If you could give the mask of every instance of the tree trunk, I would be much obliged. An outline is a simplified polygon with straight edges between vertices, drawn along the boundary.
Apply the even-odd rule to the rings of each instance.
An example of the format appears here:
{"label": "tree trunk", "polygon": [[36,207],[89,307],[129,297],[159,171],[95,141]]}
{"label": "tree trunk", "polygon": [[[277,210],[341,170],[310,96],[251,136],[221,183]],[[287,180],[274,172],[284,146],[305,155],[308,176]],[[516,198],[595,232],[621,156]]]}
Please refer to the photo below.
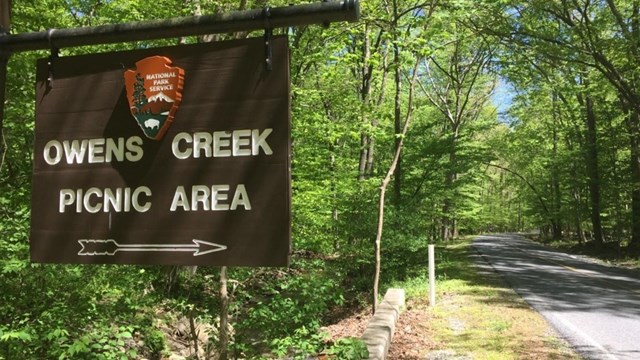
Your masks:
{"label": "tree trunk", "polygon": [[575,203],[575,207],[574,211],[575,215],[574,221],[575,220],[576,233],[578,240],[579,244],[586,242],[586,237],[582,226],[581,205],[582,203],[579,189],[575,188],[574,187],[573,192]]}
{"label": "tree trunk", "polygon": [[4,115],[5,111],[6,85],[8,65],[9,55],[7,54],[0,54],[0,86],[3,86],[0,90],[0,172],[1,172],[5,163],[5,158],[7,151],[7,144],[5,136],[4,127]]}
{"label": "tree trunk", "polygon": [[228,360],[228,346],[229,340],[228,327],[229,305],[229,301],[227,285],[227,267],[222,265],[220,272],[220,299],[221,303],[220,314],[219,343],[219,360]]}
{"label": "tree trunk", "polygon": [[640,121],[638,113],[638,107],[631,104],[621,96],[621,103],[626,117],[625,121],[628,131],[630,144],[630,153],[631,185],[632,183],[631,194],[631,238],[628,246],[630,250],[640,252],[640,141],[638,132],[640,131]]}
{"label": "tree trunk", "polygon": [[[376,237],[374,245],[375,261],[374,279],[373,283],[372,302],[372,314],[375,314],[378,306],[379,286],[381,267],[381,240],[384,222],[384,206],[386,190],[391,176],[387,176],[382,182],[380,190],[378,209],[378,215]],[[393,162],[391,167],[394,167],[395,161]]]}
{"label": "tree trunk", "polygon": [[[361,135],[360,144],[360,153],[358,171],[358,180],[364,180],[366,175],[367,160],[369,156],[369,136],[363,132]],[[366,119],[364,115],[362,120]]]}
{"label": "tree trunk", "polygon": [[195,360],[199,360],[199,354],[198,356],[199,351],[198,340],[198,332],[196,329],[194,317],[194,309],[192,308],[190,309],[189,310],[188,317],[190,328],[190,333],[191,339],[193,342],[194,349],[194,353],[193,355],[195,359]]}
{"label": "tree trunk", "polygon": [[[385,51],[382,57],[382,66],[383,70],[382,74],[382,78],[380,82],[380,92],[376,104],[377,108],[383,104],[385,97],[385,91],[388,74],[388,47],[384,47]],[[368,176],[373,175],[374,161],[375,137],[369,135],[368,140],[368,146],[365,173]],[[374,129],[378,126],[378,119],[374,117],[371,121],[371,128]],[[381,39],[382,35],[382,31],[378,35]]]}
{"label": "tree trunk", "polygon": [[585,117],[587,128],[586,140],[587,144],[586,159],[586,165],[589,187],[591,214],[591,219],[593,230],[594,241],[599,245],[603,245],[603,234],[600,214],[601,210],[600,179],[598,161],[597,138],[596,118],[593,106],[593,100],[591,96],[587,94],[584,101],[586,113]]}
{"label": "tree trunk", "polygon": [[451,238],[450,226],[450,222],[447,214],[449,213],[450,201],[447,199],[445,199],[442,211],[443,213],[441,228],[441,237],[444,242],[449,241]]}
{"label": "tree trunk", "polygon": [[[371,69],[369,64],[371,55],[369,29],[368,24],[365,24],[363,50],[362,75],[362,84],[360,89],[362,120],[363,127],[368,123],[368,106],[371,90]],[[361,180],[365,179],[367,160],[369,156],[369,146],[370,136],[363,130],[361,134],[359,163],[358,170],[358,179]]]}
{"label": "tree trunk", "polygon": [[561,213],[561,205],[562,207],[560,184],[560,170],[558,164],[558,132],[557,130],[558,114],[556,102],[557,102],[557,97],[555,93],[552,96],[552,115],[553,119],[552,130],[552,140],[551,173],[551,177],[553,200],[553,211],[552,215],[554,219],[552,229],[552,236],[554,240],[558,240],[562,238]]}
{"label": "tree trunk", "polygon": [[448,241],[457,235],[457,228],[454,215],[452,214],[454,205],[453,202],[453,191],[457,177],[457,144],[459,128],[454,123],[453,136],[451,148],[449,155],[449,161],[448,168],[445,175],[445,190],[447,194],[445,197],[443,207],[443,222],[442,237],[443,241]]}
{"label": "tree trunk", "polygon": [[374,245],[375,249],[375,268],[372,299],[372,313],[375,314],[378,304],[379,284],[381,265],[381,243],[384,221],[384,209],[386,190],[391,178],[395,172],[400,158],[405,135],[406,135],[412,118],[413,108],[413,90],[418,71],[417,70],[419,62],[421,61],[417,60],[413,69],[413,74],[409,84],[408,95],[407,113],[403,127],[399,138],[399,142],[397,147],[391,164],[384,178],[381,183],[378,209],[377,230]]}
{"label": "tree trunk", "polygon": [[[395,80],[396,88],[395,86],[394,115],[394,128],[396,136],[395,141],[395,153],[401,154],[398,151],[401,145],[402,141],[400,135],[402,126],[401,125],[401,80],[400,57],[399,48],[397,44],[397,36],[394,35],[396,41],[394,41],[394,62]],[[401,204],[402,173],[402,157],[400,155],[397,160],[397,164],[394,175],[394,196],[396,207]]]}
{"label": "tree trunk", "polygon": [[[369,140],[367,146],[368,146],[366,164],[365,169],[365,173],[367,176],[371,176],[373,172],[374,155],[375,141],[374,137],[370,136],[368,140]],[[377,126],[377,122],[372,122],[373,127]]]}
{"label": "tree trunk", "polygon": [[640,120],[638,112],[634,109],[629,113],[627,123],[629,128],[631,153],[631,164],[630,164],[632,176],[631,182],[632,184],[632,192],[631,196],[632,204],[632,217],[631,221],[632,227],[631,240],[628,247],[634,251],[640,251],[640,140],[639,136],[640,126]]}
{"label": "tree trunk", "polygon": [[[384,208],[386,189],[396,169],[402,148],[404,138],[401,136],[399,145],[395,152],[394,158],[385,177],[382,181],[380,189],[380,194],[378,208],[378,212],[377,229],[375,243],[375,268],[373,290],[372,314],[375,314],[378,304],[379,284],[381,265],[381,240],[384,222]],[[401,134],[404,136],[408,129],[410,123],[411,103],[411,98],[409,104],[409,111]]]}
{"label": "tree trunk", "polygon": [[522,208],[522,203],[520,199],[518,199],[517,221],[517,225],[516,228],[518,232],[523,231],[524,229],[523,223]]}
{"label": "tree trunk", "polygon": [[399,151],[402,141],[400,135],[402,127],[401,110],[401,64],[400,53],[397,24],[398,20],[398,10],[397,1],[393,0],[393,27],[392,31],[393,41],[393,52],[394,56],[393,60],[393,64],[395,83],[394,110],[394,128],[396,137],[394,150],[399,156],[396,163],[394,175],[394,200],[396,206],[400,206],[401,202],[402,174],[402,157]]}

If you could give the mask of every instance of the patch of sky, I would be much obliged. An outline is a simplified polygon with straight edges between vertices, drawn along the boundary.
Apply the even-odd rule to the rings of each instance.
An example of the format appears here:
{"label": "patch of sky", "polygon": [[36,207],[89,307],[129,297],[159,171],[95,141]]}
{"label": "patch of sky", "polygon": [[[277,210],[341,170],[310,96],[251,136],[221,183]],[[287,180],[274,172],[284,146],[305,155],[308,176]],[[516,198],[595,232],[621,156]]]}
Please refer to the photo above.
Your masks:
{"label": "patch of sky", "polygon": [[514,120],[509,114],[509,110],[516,94],[516,91],[512,84],[506,79],[502,77],[499,77],[497,85],[491,97],[492,102],[496,106],[498,114],[498,121],[505,124],[511,124]]}

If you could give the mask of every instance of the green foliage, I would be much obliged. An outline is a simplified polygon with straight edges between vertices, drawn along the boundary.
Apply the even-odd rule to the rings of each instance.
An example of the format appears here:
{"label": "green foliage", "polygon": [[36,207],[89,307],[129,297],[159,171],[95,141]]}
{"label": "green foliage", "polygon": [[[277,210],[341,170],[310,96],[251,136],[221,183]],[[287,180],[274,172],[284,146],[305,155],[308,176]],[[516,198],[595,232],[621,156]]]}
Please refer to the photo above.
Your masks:
{"label": "green foliage", "polygon": [[[275,275],[277,281],[269,281],[265,278],[254,279],[255,283],[250,287],[251,291],[240,290],[236,296],[238,304],[242,304],[243,309],[236,309],[239,318],[235,328],[236,334],[236,339],[243,343],[262,343],[265,347],[277,352],[287,352],[289,347],[295,347],[311,351],[310,345],[305,342],[306,336],[316,332],[323,316],[328,310],[336,306],[343,304],[344,300],[338,281],[322,271],[323,262],[315,260],[297,260],[288,272],[269,272],[263,275]],[[247,356],[259,349],[242,348],[237,350],[245,352]]]}
{"label": "green foliage", "polygon": [[159,358],[161,354],[165,351],[167,346],[165,340],[165,336],[161,331],[154,329],[148,329],[143,335],[145,347],[150,354],[154,358]]}
{"label": "green foliage", "polygon": [[335,344],[326,351],[327,354],[331,355],[337,359],[344,360],[355,360],[366,359],[370,356],[366,344],[362,340],[358,338],[349,337],[347,338],[342,338],[337,340]]}
{"label": "green foliage", "polygon": [[304,326],[302,326],[294,331],[294,333],[290,336],[285,337],[272,340],[270,344],[271,352],[273,355],[279,358],[287,356],[296,359],[306,359],[311,355],[317,353],[322,349],[324,336],[315,332],[315,330],[311,331]]}
{"label": "green foliage", "polygon": [[[405,137],[400,173],[393,176],[399,191],[387,197],[382,242],[382,287],[408,279],[426,277],[426,243],[439,242],[453,234],[547,228],[551,218],[565,229],[591,230],[588,173],[585,165],[586,135],[584,96],[589,94],[596,104],[603,228],[608,239],[624,239],[633,221],[631,199],[636,183],[631,173],[630,119],[618,102],[625,97],[606,75],[583,66],[593,59],[576,58],[584,52],[575,31],[554,20],[540,1],[532,2],[529,14],[518,19],[507,15],[519,4],[511,1],[456,1],[431,11],[430,7],[414,8],[415,2],[396,0],[398,19],[391,5],[377,0],[363,2],[361,23],[290,28],[292,96],[292,266],[282,269],[230,269],[231,350],[236,357],[287,356],[298,358],[323,351],[337,359],[365,358],[366,350],[358,339],[341,339],[327,349],[326,339],[317,331],[345,306],[367,306],[374,269],[373,253],[380,183],[393,157],[397,136],[395,91],[399,87],[400,125],[407,117],[410,94],[413,100],[411,128]],[[220,305],[219,269],[201,267],[195,272],[157,267],[41,265],[28,263],[34,116],[34,60],[48,53],[15,53],[10,60],[3,134],[7,148],[0,175],[0,355],[9,358],[112,359],[161,356],[171,343],[157,322],[157,312],[167,313],[167,328],[174,317],[186,317],[217,326]],[[248,8],[264,7],[264,1],[115,1],[50,0],[13,3],[14,33],[67,27],[95,25],[233,10],[244,4]],[[614,19],[603,8],[593,7],[595,43],[627,79],[638,79],[638,68],[622,33],[615,34]],[[518,91],[508,115],[510,123],[500,123],[490,96],[499,76]],[[175,44],[175,39],[62,50],[64,55]],[[539,37],[500,38],[501,33],[518,35],[518,25]],[[418,75],[411,94],[409,89],[415,63]],[[580,75],[589,78],[590,86],[575,82]],[[268,1],[270,7],[287,4],[283,1]],[[622,14],[634,14],[627,2]],[[444,270],[456,259],[444,258]],[[545,41],[544,35],[563,41]],[[211,334],[210,346],[219,340]],[[445,271],[448,278],[460,275]]]}
{"label": "green foliage", "polygon": [[272,355],[278,358],[286,357],[294,359],[307,359],[310,355],[320,353],[327,354],[331,359],[348,360],[356,360],[367,359],[369,355],[366,344],[360,339],[351,337],[339,339],[326,349],[326,338],[324,334],[320,334],[315,331],[310,331],[305,326],[295,330],[293,334],[287,337],[273,340],[270,345]]}
{"label": "green foliage", "polygon": [[58,359],[93,359],[116,360],[135,359],[138,352],[134,349],[127,349],[126,341],[132,338],[131,327],[120,326],[120,327],[109,329],[100,329],[85,335],[74,341],[59,355]]}

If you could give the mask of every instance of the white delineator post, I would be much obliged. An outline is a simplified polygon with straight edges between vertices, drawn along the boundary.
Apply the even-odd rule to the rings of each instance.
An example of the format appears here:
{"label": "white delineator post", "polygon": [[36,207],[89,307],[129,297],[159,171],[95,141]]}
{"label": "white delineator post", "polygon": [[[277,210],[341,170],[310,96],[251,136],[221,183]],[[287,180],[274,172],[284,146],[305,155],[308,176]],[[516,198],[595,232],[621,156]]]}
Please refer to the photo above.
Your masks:
{"label": "white delineator post", "polygon": [[428,248],[428,261],[429,283],[429,304],[431,308],[435,306],[435,250],[435,245],[429,243]]}

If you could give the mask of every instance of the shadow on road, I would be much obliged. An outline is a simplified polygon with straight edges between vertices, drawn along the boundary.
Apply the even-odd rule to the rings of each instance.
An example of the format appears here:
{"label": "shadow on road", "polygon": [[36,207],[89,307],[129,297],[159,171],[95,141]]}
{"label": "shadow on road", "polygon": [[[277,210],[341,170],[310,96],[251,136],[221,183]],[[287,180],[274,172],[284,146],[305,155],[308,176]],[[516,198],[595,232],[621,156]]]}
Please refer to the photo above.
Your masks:
{"label": "shadow on road", "polygon": [[481,267],[490,267],[502,276],[524,299],[544,316],[585,357],[591,359],[640,359],[640,346],[636,338],[640,330],[640,277],[636,271],[606,266],[548,248],[516,235],[481,235],[473,242],[473,247],[485,261]]}
{"label": "shadow on road", "polygon": [[[640,316],[640,279],[635,271],[586,262],[576,257],[547,248],[525,239],[508,235],[480,236],[474,243],[474,247],[485,256],[492,256],[493,267],[497,269],[513,287],[517,287],[525,291],[536,291],[542,300],[548,299],[547,304],[553,303],[553,309],[560,311],[575,311],[580,310],[591,311],[595,309],[603,310],[619,317],[633,317]],[[611,296],[612,292],[620,296]]]}

